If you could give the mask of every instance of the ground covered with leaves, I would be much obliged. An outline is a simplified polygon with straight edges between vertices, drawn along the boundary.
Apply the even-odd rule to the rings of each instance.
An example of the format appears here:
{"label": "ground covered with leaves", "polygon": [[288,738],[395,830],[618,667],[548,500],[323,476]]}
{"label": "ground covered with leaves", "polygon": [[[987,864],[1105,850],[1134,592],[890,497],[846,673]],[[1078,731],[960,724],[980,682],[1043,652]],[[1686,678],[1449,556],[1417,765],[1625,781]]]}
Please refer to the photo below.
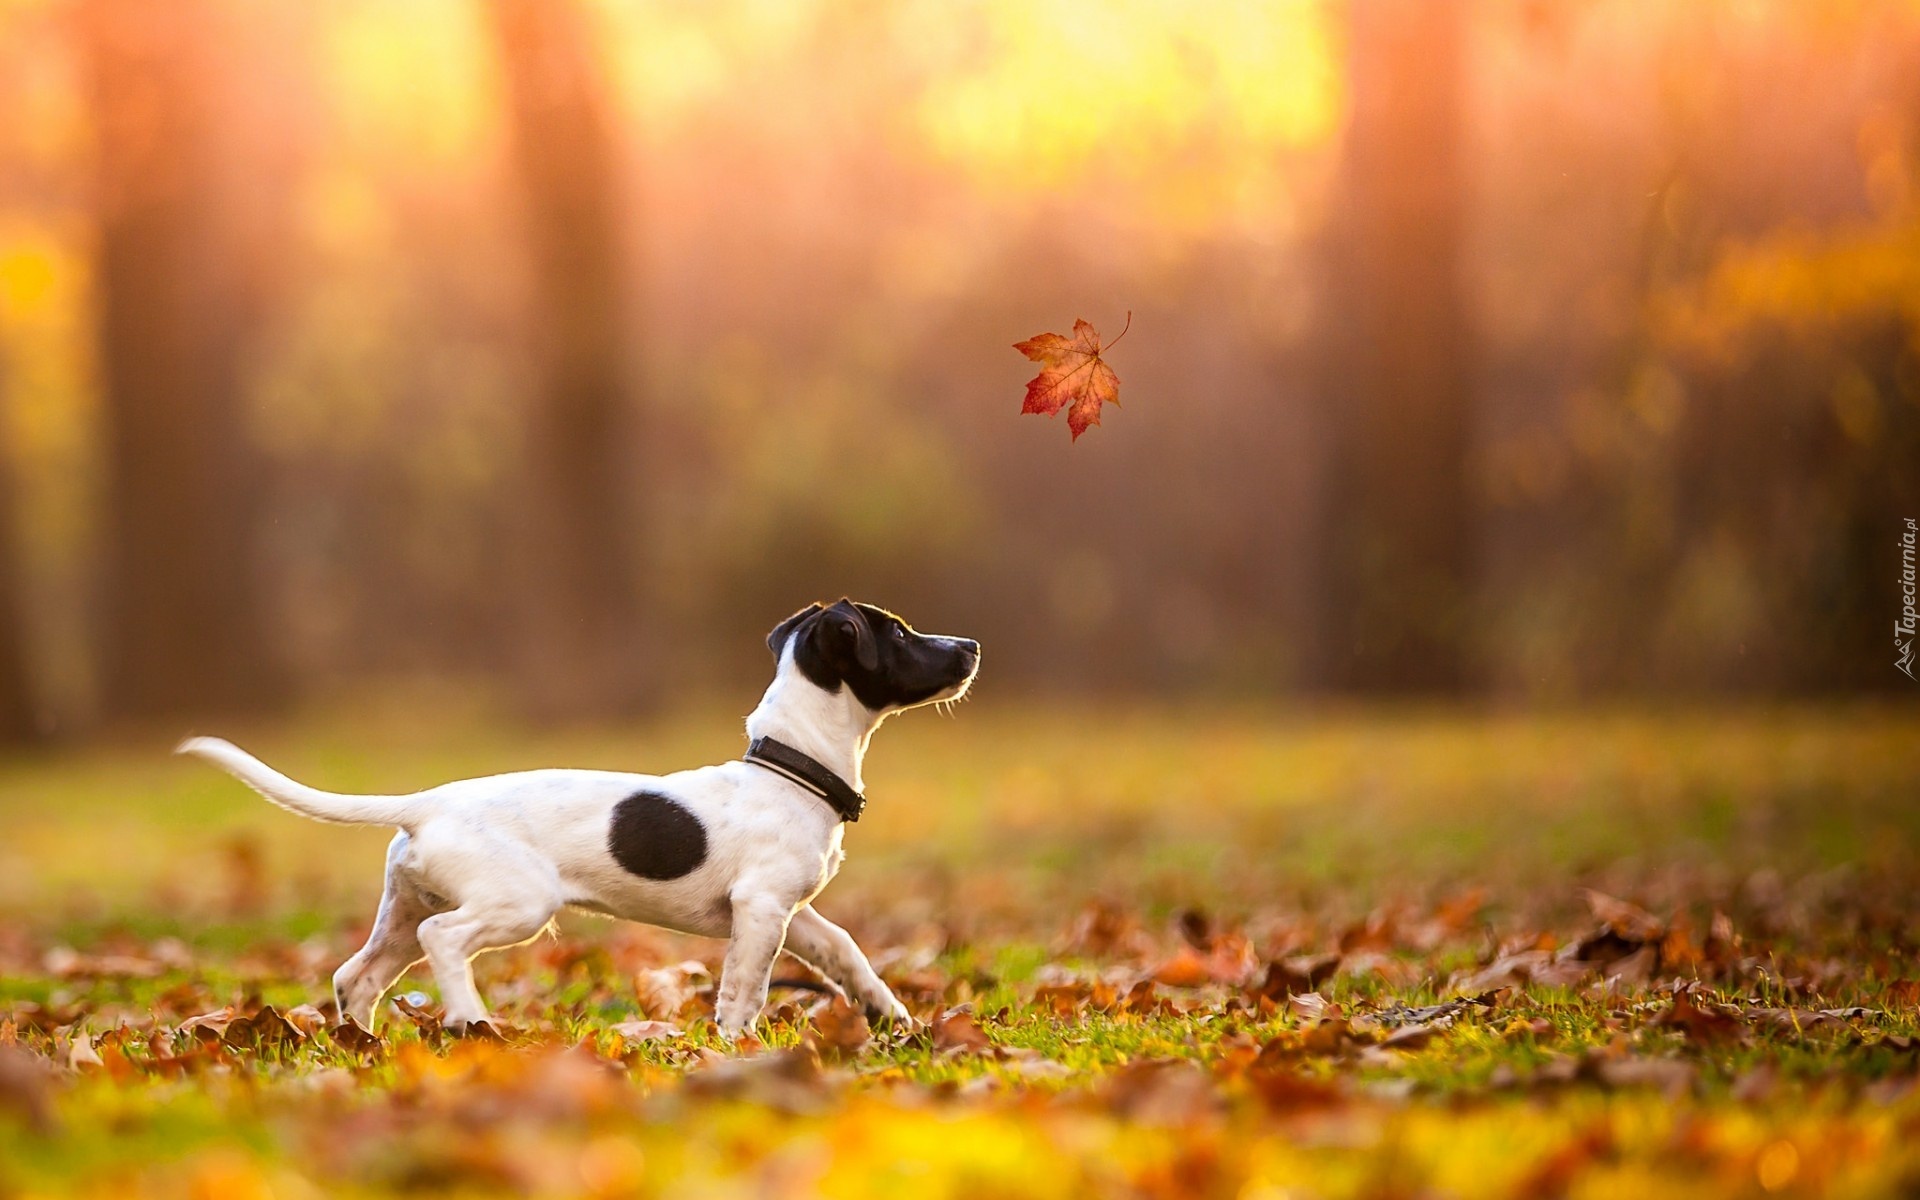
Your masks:
{"label": "ground covered with leaves", "polygon": [[[424,972],[404,979],[372,1033],[338,1023],[326,979],[366,932],[384,835],[312,826],[265,806],[225,778],[131,742],[8,767],[0,795],[0,1196],[626,1195],[1207,1196],[1913,1195],[1920,1185],[1920,931],[1913,886],[1920,834],[1920,711],[1888,708],[1561,716],[1113,711],[1073,733],[1049,711],[971,706],[951,720],[911,716],[883,733],[867,773],[873,802],[820,909],[851,928],[919,1021],[913,1029],[873,1028],[788,959],[757,1039],[722,1045],[709,1020],[719,944],[575,917],[550,938],[481,960],[479,978],[500,1022],[486,1037],[448,1037]],[[735,718],[562,736],[510,736],[483,719],[359,717],[243,732],[250,749],[319,785],[387,791],[535,763],[670,769],[738,753]]]}

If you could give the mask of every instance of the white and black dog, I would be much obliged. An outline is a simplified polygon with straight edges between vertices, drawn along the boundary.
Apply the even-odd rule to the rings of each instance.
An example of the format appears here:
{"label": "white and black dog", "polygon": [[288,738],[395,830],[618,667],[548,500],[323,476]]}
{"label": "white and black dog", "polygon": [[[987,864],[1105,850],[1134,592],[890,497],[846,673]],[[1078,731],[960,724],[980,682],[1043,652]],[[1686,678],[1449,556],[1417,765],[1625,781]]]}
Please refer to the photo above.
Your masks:
{"label": "white and black dog", "polygon": [[716,1000],[717,1026],[730,1038],[751,1029],[765,1003],[773,961],[783,947],[817,969],[875,1018],[911,1019],[849,935],[809,905],[843,863],[843,826],[862,811],[862,760],[874,730],[893,712],[963,696],[977,673],[980,650],[973,640],[920,634],[890,612],[844,599],[830,606],[814,604],[781,622],[767,638],[778,663],[776,677],[745,724],[751,747],[743,760],[658,776],[566,769],[536,770],[455,782],[404,796],[330,794],[299,784],[222,739],[192,738],[178,748],[219,765],[280,807],[325,822],[398,826],[386,858],[385,888],[369,941],[333,977],[340,1012],[370,1029],[379,1000],[411,965],[427,960],[442,992],[447,1026],[457,1030],[489,1018],[473,981],[470,960],[483,951],[520,944],[541,933],[559,910],[569,906],[729,941]]}

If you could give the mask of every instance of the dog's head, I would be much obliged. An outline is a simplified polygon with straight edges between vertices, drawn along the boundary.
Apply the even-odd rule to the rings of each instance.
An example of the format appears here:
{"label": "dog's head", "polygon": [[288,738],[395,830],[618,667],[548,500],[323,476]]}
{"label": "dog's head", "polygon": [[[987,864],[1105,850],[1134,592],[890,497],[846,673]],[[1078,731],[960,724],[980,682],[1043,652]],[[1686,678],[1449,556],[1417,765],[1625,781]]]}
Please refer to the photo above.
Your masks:
{"label": "dog's head", "polygon": [[876,607],[843,599],[829,606],[815,603],[784,620],[769,633],[767,642],[777,661],[791,645],[795,667],[811,682],[829,693],[847,686],[863,706],[879,714],[962,697],[977,673],[981,649],[974,640],[919,633],[896,615]]}

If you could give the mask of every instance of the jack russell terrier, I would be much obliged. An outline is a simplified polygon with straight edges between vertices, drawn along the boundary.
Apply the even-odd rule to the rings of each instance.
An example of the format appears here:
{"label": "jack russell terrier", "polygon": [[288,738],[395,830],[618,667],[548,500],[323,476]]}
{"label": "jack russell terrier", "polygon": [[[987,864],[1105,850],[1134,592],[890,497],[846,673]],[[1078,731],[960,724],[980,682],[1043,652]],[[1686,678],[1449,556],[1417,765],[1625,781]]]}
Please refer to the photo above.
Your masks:
{"label": "jack russell terrier", "polygon": [[773,962],[783,947],[818,970],[873,1018],[912,1021],[850,936],[810,907],[843,862],[843,827],[864,809],[862,761],[873,731],[894,712],[963,697],[977,673],[981,649],[975,640],[920,634],[890,612],[844,599],[828,607],[815,603],[779,623],[766,639],[779,664],[774,680],[745,724],[750,744],[744,759],[660,776],[568,769],[533,770],[449,783],[406,796],[330,794],[295,782],[225,740],[192,737],[177,749],[215,763],[280,807],[324,822],[398,826],[386,856],[384,891],[369,940],[332,978],[340,1013],[371,1029],[379,1000],[411,965],[427,960],[442,993],[446,1026],[457,1031],[489,1019],[469,962],[483,951],[517,945],[539,935],[563,906],[729,940],[715,1005],[718,1029],[731,1039],[750,1030],[766,1001]]}

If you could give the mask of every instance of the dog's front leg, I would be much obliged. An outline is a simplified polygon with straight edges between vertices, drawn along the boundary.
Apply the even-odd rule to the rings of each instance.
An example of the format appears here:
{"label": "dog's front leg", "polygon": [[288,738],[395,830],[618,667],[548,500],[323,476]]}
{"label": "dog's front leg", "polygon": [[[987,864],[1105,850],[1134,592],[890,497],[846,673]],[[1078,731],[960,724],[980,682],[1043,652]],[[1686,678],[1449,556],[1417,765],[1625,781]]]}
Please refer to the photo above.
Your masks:
{"label": "dog's front leg", "polygon": [[860,1005],[871,1020],[887,1019],[910,1026],[913,1018],[877,974],[850,934],[806,905],[793,914],[787,937],[789,951],[818,970],[843,991],[851,1001]]}
{"label": "dog's front leg", "polygon": [[732,1040],[751,1030],[767,998],[773,961],[782,948],[793,913],[792,906],[768,895],[758,893],[735,896],[732,903],[732,926],[730,943],[723,965],[715,1008],[717,1025],[724,1036]]}

